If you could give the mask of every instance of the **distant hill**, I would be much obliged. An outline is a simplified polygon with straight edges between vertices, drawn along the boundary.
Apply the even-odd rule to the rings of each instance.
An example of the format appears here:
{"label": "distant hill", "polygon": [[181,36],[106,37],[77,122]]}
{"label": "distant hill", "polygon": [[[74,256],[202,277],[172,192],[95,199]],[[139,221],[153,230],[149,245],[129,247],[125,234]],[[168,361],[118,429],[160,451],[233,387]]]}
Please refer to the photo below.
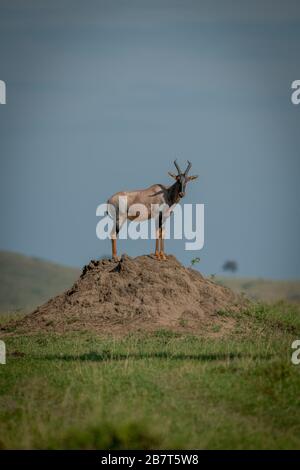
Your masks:
{"label": "distant hill", "polygon": [[228,287],[234,291],[240,293],[244,293],[249,298],[255,300],[267,302],[275,302],[281,300],[285,300],[291,302],[300,302],[300,280],[288,280],[288,281],[248,278],[240,278],[228,277],[222,276],[224,277],[216,277],[215,281],[222,285]]}
{"label": "distant hill", "polygon": [[0,251],[0,313],[6,313],[19,310],[26,311],[30,311],[50,298],[70,287],[80,274],[80,270],[75,268],[66,267],[36,258],[26,256],[12,252]]}

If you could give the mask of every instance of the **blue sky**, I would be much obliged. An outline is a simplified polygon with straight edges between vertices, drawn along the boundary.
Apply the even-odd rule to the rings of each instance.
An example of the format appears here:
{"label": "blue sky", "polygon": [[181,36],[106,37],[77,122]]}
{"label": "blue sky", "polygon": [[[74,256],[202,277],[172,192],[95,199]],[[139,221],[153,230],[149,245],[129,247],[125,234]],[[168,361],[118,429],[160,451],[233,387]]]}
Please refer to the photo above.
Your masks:
{"label": "blue sky", "polygon": [[[300,78],[300,4],[296,1],[94,1],[62,0],[28,1],[2,0],[0,7],[0,78],[7,84],[7,104],[0,106],[0,204],[1,218],[0,249],[8,249],[71,265],[81,265],[96,257],[109,253],[109,242],[96,239],[96,206],[118,190],[141,188],[156,183],[171,184],[167,172],[172,170],[175,156],[184,165],[187,159],[192,160],[194,173],[199,174],[199,179],[188,187],[185,202],[205,203],[205,244],[200,253],[184,252],[184,241],[167,241],[166,248],[186,264],[194,255],[201,258],[200,269],[206,273],[219,273],[226,258],[238,260],[240,275],[276,278],[300,278],[299,238],[299,138],[300,108],[291,104],[291,82]],[[134,256],[153,251],[153,241],[120,241],[120,250]]]}

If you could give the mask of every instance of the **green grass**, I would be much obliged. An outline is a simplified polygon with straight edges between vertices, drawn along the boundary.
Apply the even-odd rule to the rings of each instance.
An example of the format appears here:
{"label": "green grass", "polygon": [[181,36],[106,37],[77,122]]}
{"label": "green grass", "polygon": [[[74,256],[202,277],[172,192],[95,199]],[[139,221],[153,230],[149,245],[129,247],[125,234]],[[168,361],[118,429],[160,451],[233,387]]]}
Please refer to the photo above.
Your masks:
{"label": "green grass", "polygon": [[254,449],[275,449],[300,448],[300,366],[291,365],[291,342],[300,337],[300,308],[281,303],[274,306],[256,305],[243,315],[220,311],[219,316],[233,316],[235,326],[232,332],[222,339],[199,337],[160,330],[151,335],[133,334],[121,339],[98,337],[92,334],[80,333],[63,336],[39,335],[6,337],[7,365],[0,365],[0,448],[75,448],[144,449],[155,448]]}

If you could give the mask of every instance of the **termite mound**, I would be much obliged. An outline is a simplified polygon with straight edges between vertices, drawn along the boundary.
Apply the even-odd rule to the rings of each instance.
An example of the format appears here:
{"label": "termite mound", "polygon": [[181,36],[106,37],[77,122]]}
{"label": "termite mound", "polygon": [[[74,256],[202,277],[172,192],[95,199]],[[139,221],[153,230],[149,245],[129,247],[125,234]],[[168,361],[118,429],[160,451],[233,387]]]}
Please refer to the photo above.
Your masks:
{"label": "termite mound", "polygon": [[161,329],[198,334],[224,335],[232,328],[234,321],[230,316],[222,315],[222,312],[237,312],[245,307],[245,302],[229,289],[215,283],[195,270],[184,266],[173,256],[168,256],[167,261],[157,261],[152,255],[133,258],[123,255],[120,261],[113,261],[108,259],[94,260],[84,267],[80,277],[69,290],[53,298],[30,314],[6,328],[10,331],[21,333],[47,332],[64,333],[71,331],[91,331],[105,334],[124,335],[134,331],[151,332]]}

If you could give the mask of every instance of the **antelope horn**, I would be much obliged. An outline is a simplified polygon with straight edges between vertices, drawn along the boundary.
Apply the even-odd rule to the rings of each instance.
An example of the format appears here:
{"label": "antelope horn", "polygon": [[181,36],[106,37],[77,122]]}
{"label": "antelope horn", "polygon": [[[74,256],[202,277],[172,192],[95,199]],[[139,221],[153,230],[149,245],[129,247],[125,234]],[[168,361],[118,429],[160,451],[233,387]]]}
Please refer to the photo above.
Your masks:
{"label": "antelope horn", "polygon": [[185,171],[185,175],[186,177],[192,165],[190,161],[188,161],[188,165]]}
{"label": "antelope horn", "polygon": [[181,174],[181,171],[178,165],[177,160],[176,161],[175,159],[174,164],[178,172],[178,174]]}

